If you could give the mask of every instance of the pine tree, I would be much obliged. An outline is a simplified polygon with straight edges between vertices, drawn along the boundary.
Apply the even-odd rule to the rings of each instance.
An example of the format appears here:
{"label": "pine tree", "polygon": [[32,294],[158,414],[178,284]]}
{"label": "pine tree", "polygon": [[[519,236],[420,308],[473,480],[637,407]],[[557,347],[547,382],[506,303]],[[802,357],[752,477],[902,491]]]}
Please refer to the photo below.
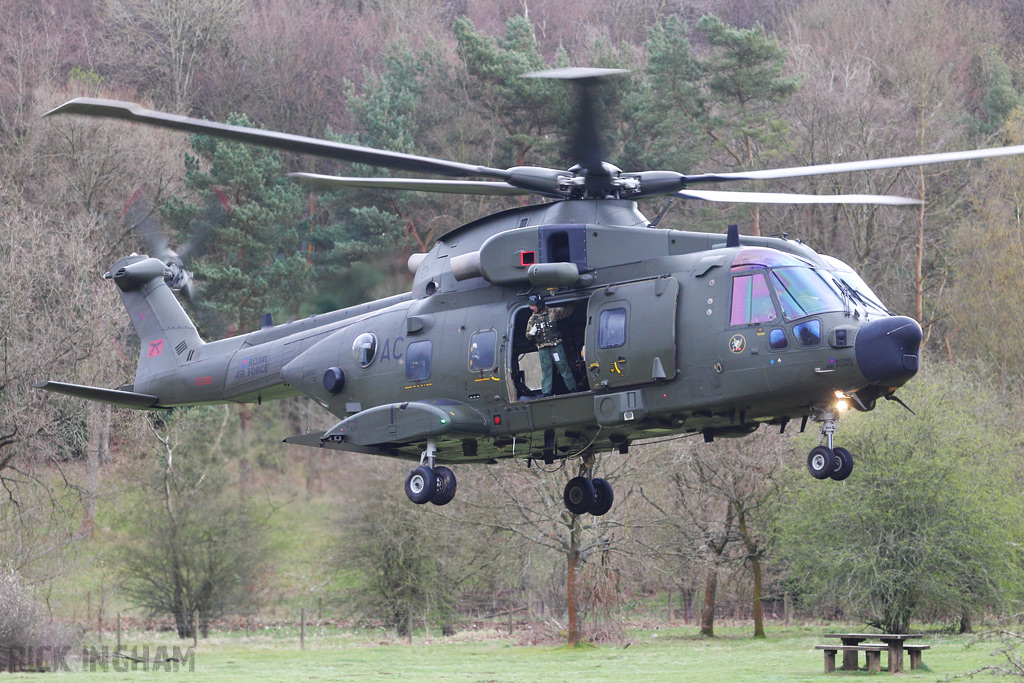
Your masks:
{"label": "pine tree", "polygon": [[[264,311],[282,315],[294,313],[310,282],[308,265],[302,252],[308,227],[302,188],[285,176],[283,161],[275,151],[197,134],[190,139],[194,154],[186,154],[185,184],[190,196],[173,196],[161,207],[161,214],[180,237],[180,243],[199,243],[201,253],[191,265],[201,288],[200,312],[215,313],[219,326],[240,331],[255,329]],[[228,122],[237,125],[252,126],[246,117],[234,114]]]}

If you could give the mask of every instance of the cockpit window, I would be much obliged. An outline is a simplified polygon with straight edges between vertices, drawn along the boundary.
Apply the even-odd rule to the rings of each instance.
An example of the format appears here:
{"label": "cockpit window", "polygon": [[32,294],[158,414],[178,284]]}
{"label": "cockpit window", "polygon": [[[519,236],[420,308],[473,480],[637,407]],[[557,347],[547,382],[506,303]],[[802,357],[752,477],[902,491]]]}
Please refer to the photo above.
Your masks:
{"label": "cockpit window", "polygon": [[770,330],[769,335],[769,345],[772,350],[784,350],[788,348],[789,342],[784,330],[780,328],[775,328]]}
{"label": "cockpit window", "polygon": [[733,280],[732,303],[730,321],[730,325],[759,324],[776,320],[776,311],[763,273],[755,273],[749,275],[737,276]]}
{"label": "cockpit window", "polygon": [[773,249],[761,247],[746,247],[739,250],[734,258],[731,268],[732,273],[762,268],[767,268],[801,266],[812,267],[811,263],[793,255]]}
{"label": "cockpit window", "polygon": [[793,332],[799,346],[804,347],[815,347],[821,344],[821,321],[817,319],[798,324],[793,327]]}
{"label": "cockpit window", "polygon": [[783,315],[788,319],[792,320],[823,312],[847,310],[842,298],[816,269],[806,267],[773,269],[771,276],[772,285],[782,307]]}

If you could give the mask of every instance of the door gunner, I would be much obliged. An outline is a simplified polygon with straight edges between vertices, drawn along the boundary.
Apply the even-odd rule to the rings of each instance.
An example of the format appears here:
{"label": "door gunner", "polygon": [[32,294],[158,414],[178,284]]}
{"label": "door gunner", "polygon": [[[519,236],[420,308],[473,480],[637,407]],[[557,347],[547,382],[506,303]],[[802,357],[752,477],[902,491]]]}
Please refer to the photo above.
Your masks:
{"label": "door gunner", "polygon": [[569,365],[562,342],[561,331],[557,321],[570,315],[573,309],[572,305],[548,308],[543,298],[538,295],[531,295],[529,302],[530,307],[533,312],[527,323],[526,337],[536,343],[541,363],[542,373],[542,387],[543,397],[551,396],[553,392],[553,369],[557,368],[569,393],[577,391],[576,382]]}

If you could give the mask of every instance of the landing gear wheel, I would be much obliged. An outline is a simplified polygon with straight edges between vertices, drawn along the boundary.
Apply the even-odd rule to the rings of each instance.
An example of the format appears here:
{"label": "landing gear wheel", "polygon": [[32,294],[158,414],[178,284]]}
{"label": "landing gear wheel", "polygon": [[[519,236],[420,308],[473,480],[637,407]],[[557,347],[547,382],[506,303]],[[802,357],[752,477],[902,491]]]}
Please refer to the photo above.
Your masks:
{"label": "landing gear wheel", "polygon": [[597,516],[601,516],[607,513],[613,504],[614,496],[611,484],[602,478],[594,478],[591,481],[595,494],[594,502],[588,510],[591,515]]}
{"label": "landing gear wheel", "polygon": [[436,486],[434,495],[429,501],[435,505],[440,506],[446,505],[454,498],[456,491],[457,483],[455,475],[449,468],[443,466],[439,466],[434,468],[433,472],[436,477]]}
{"label": "landing gear wheel", "polygon": [[825,479],[830,477],[835,468],[835,455],[832,449],[824,446],[818,446],[810,451],[807,460],[807,465],[810,472],[813,477],[820,480]]}
{"label": "landing gear wheel", "polygon": [[569,481],[564,490],[563,499],[566,507],[572,514],[583,514],[589,511],[594,504],[595,498],[595,490],[593,485],[586,477],[578,476]]}
{"label": "landing gear wheel", "polygon": [[851,453],[847,449],[840,447],[835,447],[833,450],[835,465],[833,470],[829,475],[831,479],[838,481],[845,480],[851,473],[854,466],[853,457]]}
{"label": "landing gear wheel", "polygon": [[437,487],[437,479],[433,471],[427,467],[421,465],[411,470],[408,475],[405,484],[405,491],[409,499],[416,504],[425,504],[435,495]]}

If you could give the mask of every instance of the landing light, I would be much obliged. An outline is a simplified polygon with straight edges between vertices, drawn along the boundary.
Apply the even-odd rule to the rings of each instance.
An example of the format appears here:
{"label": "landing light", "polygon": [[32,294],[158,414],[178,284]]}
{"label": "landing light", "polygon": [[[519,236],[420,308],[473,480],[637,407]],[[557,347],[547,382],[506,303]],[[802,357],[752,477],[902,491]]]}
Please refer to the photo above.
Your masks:
{"label": "landing light", "polygon": [[841,413],[848,411],[850,407],[850,403],[847,399],[843,398],[836,401],[835,407],[836,411]]}

